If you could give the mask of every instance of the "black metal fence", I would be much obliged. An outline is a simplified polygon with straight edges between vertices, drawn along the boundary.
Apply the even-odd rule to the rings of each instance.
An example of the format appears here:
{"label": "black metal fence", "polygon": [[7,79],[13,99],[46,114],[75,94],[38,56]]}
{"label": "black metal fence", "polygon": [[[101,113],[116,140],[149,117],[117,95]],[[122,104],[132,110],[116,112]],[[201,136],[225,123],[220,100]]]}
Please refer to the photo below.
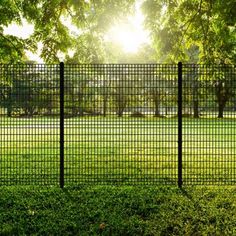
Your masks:
{"label": "black metal fence", "polygon": [[57,185],[64,186],[94,183],[101,184],[176,184],[180,186],[190,184],[236,184],[236,68],[232,65],[193,65],[180,63],[176,65],[160,64],[108,64],[86,65],[77,64],[61,65],[28,64],[16,65],[0,65],[0,185]]}

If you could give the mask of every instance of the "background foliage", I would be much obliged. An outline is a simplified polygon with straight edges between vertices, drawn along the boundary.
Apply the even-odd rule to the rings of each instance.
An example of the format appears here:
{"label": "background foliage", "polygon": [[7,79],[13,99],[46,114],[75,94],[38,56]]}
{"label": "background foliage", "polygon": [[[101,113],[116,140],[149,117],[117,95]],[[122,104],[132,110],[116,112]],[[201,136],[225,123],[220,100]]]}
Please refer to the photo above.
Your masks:
{"label": "background foliage", "polygon": [[[59,62],[59,52],[64,54],[67,62],[73,63],[108,62],[176,62],[180,60],[185,62],[228,63],[235,64],[236,56],[236,30],[235,26],[236,22],[236,4],[234,0],[230,0],[226,2],[218,0],[214,1],[202,0],[181,1],[177,0],[146,0],[142,1],[142,10],[145,17],[145,28],[149,30],[152,41],[151,45],[143,45],[138,53],[134,55],[129,55],[122,53],[118,45],[113,45],[104,40],[105,34],[115,23],[121,22],[134,12],[135,8],[135,0],[123,0],[119,1],[105,0],[94,1],[90,0],[71,1],[59,0],[54,0],[50,1],[38,0],[31,1],[27,0],[16,0],[14,1],[2,0],[0,4],[0,62],[14,62],[26,60],[24,53],[26,49],[36,51],[38,41],[44,45],[40,56],[47,62]],[[26,39],[4,34],[2,29],[12,23],[22,24],[22,19],[26,19],[30,23],[34,25],[34,32],[32,36]],[[78,32],[70,32],[63,19],[71,21],[77,28]],[[74,50],[74,56],[69,56],[69,50]]]}

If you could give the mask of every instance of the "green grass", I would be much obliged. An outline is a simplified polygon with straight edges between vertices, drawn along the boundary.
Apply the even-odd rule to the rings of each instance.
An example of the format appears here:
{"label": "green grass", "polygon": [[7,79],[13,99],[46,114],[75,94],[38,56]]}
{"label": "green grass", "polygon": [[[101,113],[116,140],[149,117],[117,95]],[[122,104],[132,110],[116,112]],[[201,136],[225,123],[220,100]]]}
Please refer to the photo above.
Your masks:
{"label": "green grass", "polygon": [[[84,117],[82,118],[71,118],[65,120],[65,185],[72,185],[94,183],[117,184],[176,184],[177,178],[177,164],[178,160],[177,151],[178,144],[177,133],[177,118],[148,118]],[[1,157],[0,172],[2,185],[29,184],[58,185],[59,175],[59,119],[38,117],[34,118],[12,118],[0,117],[0,140],[1,146],[0,153]],[[236,184],[236,124],[235,119],[231,118],[222,119],[210,118],[193,119],[189,118],[183,118],[183,178],[185,184],[207,184]]]}
{"label": "green grass", "polygon": [[21,187],[0,187],[0,235],[77,235],[81,236],[94,235],[132,235],[136,236],[143,235],[149,236],[164,235],[224,235],[231,236],[236,235],[236,188],[225,188],[207,187],[185,188],[183,191],[175,187],[121,187],[98,186],[89,188],[73,189],[68,188],[63,190],[57,188],[41,189],[37,188]]}

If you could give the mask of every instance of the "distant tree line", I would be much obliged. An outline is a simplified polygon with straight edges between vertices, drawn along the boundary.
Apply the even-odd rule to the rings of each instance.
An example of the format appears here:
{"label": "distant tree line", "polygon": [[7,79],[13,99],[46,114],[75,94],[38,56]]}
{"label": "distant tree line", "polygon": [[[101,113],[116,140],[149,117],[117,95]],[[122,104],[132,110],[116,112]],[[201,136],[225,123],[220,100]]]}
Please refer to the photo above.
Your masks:
{"label": "distant tree line", "polygon": [[[65,115],[70,116],[99,115],[104,116],[111,114],[121,117],[127,113],[134,115],[141,116],[151,114],[157,117],[168,115],[168,110],[173,110],[177,113],[177,68],[173,65],[118,65],[109,65],[102,64],[98,65],[65,65],[65,85],[64,89],[65,103]],[[0,106],[8,117],[15,116],[52,115],[59,115],[59,102],[60,98],[59,83],[59,66],[55,66],[39,65],[35,64],[27,65],[2,65],[1,69],[0,96]],[[222,118],[227,106],[234,112],[236,109],[236,69],[232,66],[213,66],[207,67],[195,65],[186,65],[183,74],[183,114],[199,118],[201,112],[218,111],[218,118]]]}

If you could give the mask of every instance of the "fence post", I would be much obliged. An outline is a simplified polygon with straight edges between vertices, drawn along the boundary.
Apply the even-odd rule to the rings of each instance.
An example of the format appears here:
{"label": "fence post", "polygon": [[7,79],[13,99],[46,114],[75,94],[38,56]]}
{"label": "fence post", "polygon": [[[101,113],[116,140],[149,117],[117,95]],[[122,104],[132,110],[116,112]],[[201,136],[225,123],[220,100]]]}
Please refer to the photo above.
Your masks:
{"label": "fence post", "polygon": [[181,189],[183,183],[182,174],[182,62],[179,62],[178,65],[178,185]]}
{"label": "fence post", "polygon": [[62,62],[60,62],[60,187],[63,188],[64,186],[64,63]]}

